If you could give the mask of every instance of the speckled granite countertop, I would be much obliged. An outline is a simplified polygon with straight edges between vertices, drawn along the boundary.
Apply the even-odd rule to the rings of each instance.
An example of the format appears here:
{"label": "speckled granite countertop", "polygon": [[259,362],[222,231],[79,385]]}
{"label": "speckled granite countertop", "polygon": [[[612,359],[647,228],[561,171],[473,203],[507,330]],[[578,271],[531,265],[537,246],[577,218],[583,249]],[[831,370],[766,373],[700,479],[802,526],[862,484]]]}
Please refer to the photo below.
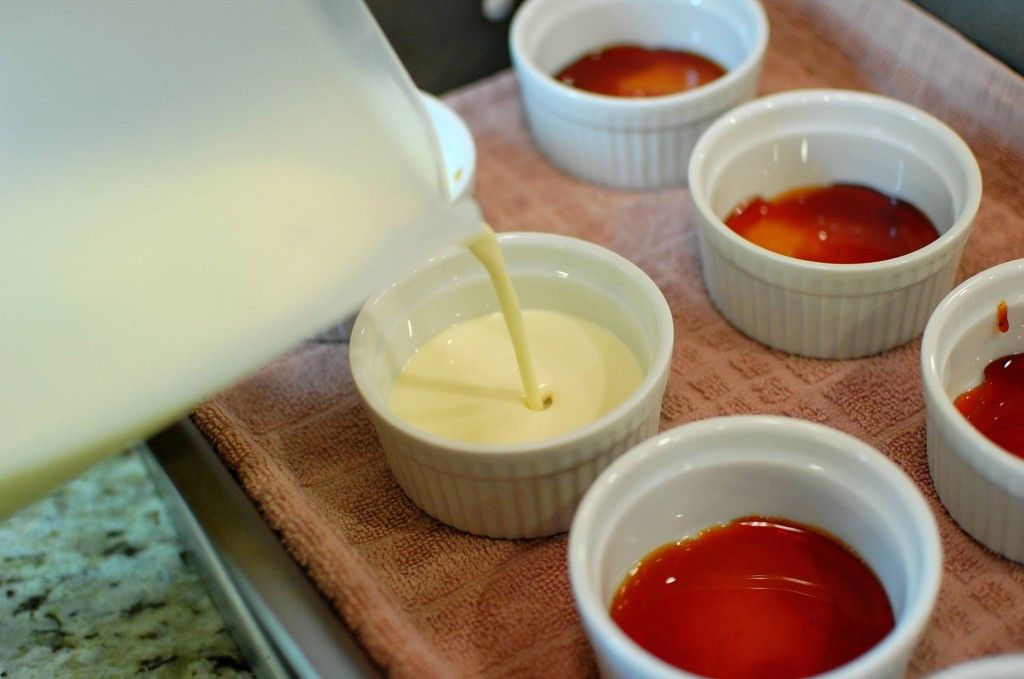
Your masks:
{"label": "speckled granite countertop", "polygon": [[0,678],[45,677],[253,677],[249,666],[209,596],[201,578],[177,534],[161,498],[135,449],[111,457],[46,498],[0,522]]}

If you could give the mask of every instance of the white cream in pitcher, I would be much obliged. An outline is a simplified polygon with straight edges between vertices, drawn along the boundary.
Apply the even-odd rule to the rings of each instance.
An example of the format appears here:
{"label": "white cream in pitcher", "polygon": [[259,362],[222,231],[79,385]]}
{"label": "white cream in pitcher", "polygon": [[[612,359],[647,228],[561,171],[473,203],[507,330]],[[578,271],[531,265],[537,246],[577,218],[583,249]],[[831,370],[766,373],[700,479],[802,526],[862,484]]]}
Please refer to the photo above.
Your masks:
{"label": "white cream in pitcher", "polygon": [[563,434],[591,422],[619,404],[643,382],[644,370],[630,349],[611,331],[587,319],[551,310],[531,309],[521,312],[493,231],[485,224],[481,233],[468,247],[487,269],[497,292],[502,311],[459,323],[436,336],[417,349],[397,377],[390,394],[390,407],[397,416],[433,434],[467,442],[490,444],[511,444],[538,440]]}

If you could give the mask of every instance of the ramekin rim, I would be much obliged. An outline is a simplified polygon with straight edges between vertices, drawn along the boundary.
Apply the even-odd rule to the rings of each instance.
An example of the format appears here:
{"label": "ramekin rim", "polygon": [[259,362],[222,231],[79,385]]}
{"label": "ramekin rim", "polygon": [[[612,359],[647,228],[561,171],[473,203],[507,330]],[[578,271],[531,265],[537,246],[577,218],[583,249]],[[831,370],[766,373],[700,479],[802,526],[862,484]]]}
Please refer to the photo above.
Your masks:
{"label": "ramekin rim", "polygon": [[[759,68],[767,49],[770,29],[766,13],[759,0],[740,0],[748,6],[757,25],[753,46],[736,67],[727,70],[724,75],[702,86],[681,92],[659,96],[630,98],[599,94],[572,87],[558,81],[554,76],[541,70],[526,53],[523,44],[524,21],[528,20],[536,4],[528,1],[522,4],[514,14],[510,26],[509,37],[510,55],[514,65],[552,96],[559,97],[609,113],[625,112],[655,114],[664,110],[715,98],[722,92],[740,85],[751,72]],[[621,0],[603,0],[609,3]]]}
{"label": "ramekin rim", "polygon": [[926,626],[937,598],[942,578],[942,546],[936,520],[919,488],[892,460],[865,441],[829,426],[797,418],[774,415],[727,415],[691,421],[649,438],[615,460],[601,472],[580,501],[569,530],[567,556],[571,588],[574,600],[586,625],[593,625],[604,640],[629,653],[644,670],[646,676],[673,677],[698,677],[660,660],[635,643],[613,622],[594,588],[581,581],[586,564],[597,557],[587,553],[588,545],[579,541],[580,526],[597,519],[592,517],[611,479],[644,462],[644,454],[683,440],[705,438],[713,434],[715,429],[728,426],[752,428],[782,426],[807,435],[825,436],[836,442],[871,452],[871,467],[895,488],[914,518],[914,523],[927,529],[921,533],[927,557],[920,560],[924,576],[917,586],[917,595],[892,630],[876,645],[850,662],[814,677],[834,679],[850,676],[863,676],[864,666],[884,665],[905,654]]}
{"label": "ramekin rim", "polygon": [[[958,436],[968,441],[970,446],[954,446],[952,452],[997,485],[1006,489],[1006,484],[998,482],[1012,477],[1015,486],[1024,487],[1024,460],[1005,450],[978,431],[957,409],[944,388],[937,363],[939,356],[939,344],[942,333],[948,331],[951,321],[950,316],[959,305],[969,303],[967,296],[987,281],[1014,273],[1024,274],[1024,258],[1004,262],[976,273],[959,284],[942,299],[931,314],[922,334],[920,353],[920,365],[923,389],[930,418],[953,430]],[[1024,499],[1024,490],[1012,493]]]}
{"label": "ramekin rim", "polygon": [[[715,120],[697,139],[688,164],[687,178],[692,205],[706,219],[697,221],[699,230],[710,229],[713,234],[744,254],[790,270],[824,276],[872,276],[913,265],[921,265],[938,260],[971,229],[981,202],[982,178],[977,159],[964,139],[947,124],[927,111],[901,100],[872,92],[839,88],[803,88],[766,95],[738,105]],[[879,106],[927,125],[949,142],[948,146],[959,158],[969,180],[963,207],[950,227],[931,243],[899,257],[872,262],[847,264],[816,262],[783,255],[754,244],[730,229],[710,207],[700,170],[707,154],[706,147],[740,118],[749,119],[763,111],[806,104],[809,98],[815,103],[830,105],[834,102]]]}
{"label": "ramekin rim", "polygon": [[933,675],[930,675],[930,679],[991,679],[990,675],[986,674],[982,675],[980,671],[984,670],[988,672],[1009,669],[1019,670],[1024,669],[1024,650],[1001,651],[993,655],[973,658],[961,661],[944,668]]}
{"label": "ramekin rim", "polygon": [[[640,385],[622,402],[598,418],[582,426],[554,437],[515,444],[476,444],[443,437],[414,426],[394,415],[374,390],[363,388],[369,380],[366,366],[353,360],[353,350],[361,352],[361,310],[355,321],[349,347],[349,360],[353,381],[364,403],[391,426],[409,436],[421,440],[433,449],[443,450],[453,460],[476,461],[490,457],[505,462],[512,460],[531,460],[549,455],[597,436],[608,427],[628,417],[659,389],[663,389],[670,368],[674,336],[674,325],[671,311],[663,292],[644,270],[621,254],[587,240],[554,233],[521,231],[497,233],[501,243],[547,243],[581,249],[588,254],[627,272],[648,295],[651,300],[659,336],[663,338],[651,355],[647,371]],[[443,253],[426,261],[419,267],[407,273],[409,277],[445,258],[464,255],[460,248],[450,248]],[[398,282],[369,299],[364,308],[369,307],[388,294]]]}

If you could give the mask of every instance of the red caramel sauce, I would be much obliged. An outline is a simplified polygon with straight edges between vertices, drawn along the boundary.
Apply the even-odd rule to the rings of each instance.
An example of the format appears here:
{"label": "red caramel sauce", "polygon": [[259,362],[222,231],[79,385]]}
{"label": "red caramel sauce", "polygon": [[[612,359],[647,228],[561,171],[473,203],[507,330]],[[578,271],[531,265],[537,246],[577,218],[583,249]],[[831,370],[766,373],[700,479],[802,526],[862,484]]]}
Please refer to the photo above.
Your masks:
{"label": "red caramel sauce", "polygon": [[991,362],[986,366],[982,383],[957,397],[953,403],[970,423],[989,439],[1014,455],[1024,458],[1024,354],[1013,354],[1001,357]]}
{"label": "red caramel sauce", "polygon": [[600,94],[624,97],[646,97],[672,94],[694,88],[712,81],[725,73],[725,69],[713,61],[695,53],[680,50],[662,49],[652,49],[631,45],[614,45],[585,55],[559,72],[555,77],[560,81],[576,88]]}
{"label": "red caramel sauce", "polygon": [[875,262],[901,256],[914,251],[937,239],[939,235],[937,229],[921,211],[911,204],[868,187],[848,184],[795,188],[771,200],[756,197],[734,209],[724,222],[741,236],[760,246],[780,254],[809,261],[844,264]]}
{"label": "red caramel sauce", "polygon": [[878,578],[847,546],[821,531],[783,519],[750,516],[705,531],[696,538],[664,546],[645,557],[620,586],[612,602],[611,617],[637,643],[661,659],[687,671],[719,679],[792,679],[824,673],[857,657],[878,643],[895,625],[891,606]]}
{"label": "red caramel sauce", "polygon": [[1008,310],[1007,305],[1005,301],[1001,301],[997,306],[997,328],[1001,333],[1005,333],[1009,331]]}

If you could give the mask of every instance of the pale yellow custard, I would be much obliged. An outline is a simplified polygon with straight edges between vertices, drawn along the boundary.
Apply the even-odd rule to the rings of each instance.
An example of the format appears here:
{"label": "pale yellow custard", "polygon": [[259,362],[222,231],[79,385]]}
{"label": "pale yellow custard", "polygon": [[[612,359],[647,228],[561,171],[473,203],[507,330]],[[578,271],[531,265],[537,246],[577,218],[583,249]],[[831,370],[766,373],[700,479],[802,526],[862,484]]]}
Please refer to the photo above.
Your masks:
{"label": "pale yellow custard", "polygon": [[512,444],[549,438],[579,428],[603,415],[627,398],[644,379],[644,370],[630,349],[613,333],[589,320],[555,311],[530,309],[522,312],[526,334],[542,383],[550,386],[550,406],[540,410],[529,409],[524,403],[522,383],[515,354],[502,314],[495,313],[462,322],[437,335],[416,350],[395,381],[390,397],[390,408],[399,417],[416,426],[446,438],[485,444]]}

